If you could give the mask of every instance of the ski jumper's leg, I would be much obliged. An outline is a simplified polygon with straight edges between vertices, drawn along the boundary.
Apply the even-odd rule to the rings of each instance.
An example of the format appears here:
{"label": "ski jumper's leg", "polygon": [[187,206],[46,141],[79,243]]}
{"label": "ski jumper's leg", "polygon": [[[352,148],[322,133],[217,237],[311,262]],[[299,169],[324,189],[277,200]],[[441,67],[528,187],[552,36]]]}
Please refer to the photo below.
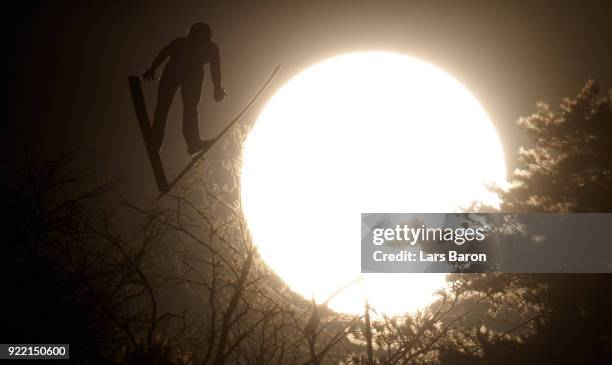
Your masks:
{"label": "ski jumper's leg", "polygon": [[162,147],[165,131],[167,116],[175,94],[180,82],[177,72],[174,72],[166,66],[163,71],[159,82],[157,102],[155,110],[152,131],[151,141],[156,151],[159,151]]}
{"label": "ski jumper's leg", "polygon": [[203,67],[200,67],[192,72],[191,71],[189,76],[183,79],[181,85],[181,93],[183,105],[183,134],[188,148],[197,146],[200,142],[199,124],[198,117],[198,106],[200,99],[204,72]]}

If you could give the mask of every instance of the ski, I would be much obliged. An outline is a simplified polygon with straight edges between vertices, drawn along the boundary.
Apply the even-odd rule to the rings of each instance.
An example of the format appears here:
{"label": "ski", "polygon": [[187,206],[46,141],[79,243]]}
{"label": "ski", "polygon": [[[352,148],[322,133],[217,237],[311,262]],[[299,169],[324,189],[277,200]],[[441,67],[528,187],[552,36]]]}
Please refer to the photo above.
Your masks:
{"label": "ski", "polygon": [[152,168],[154,176],[157,186],[160,191],[165,191],[169,189],[167,178],[165,173],[159,153],[150,142],[151,127],[147,111],[140,78],[134,75],[128,76],[128,81],[133,102],[140,130],[143,137]]}

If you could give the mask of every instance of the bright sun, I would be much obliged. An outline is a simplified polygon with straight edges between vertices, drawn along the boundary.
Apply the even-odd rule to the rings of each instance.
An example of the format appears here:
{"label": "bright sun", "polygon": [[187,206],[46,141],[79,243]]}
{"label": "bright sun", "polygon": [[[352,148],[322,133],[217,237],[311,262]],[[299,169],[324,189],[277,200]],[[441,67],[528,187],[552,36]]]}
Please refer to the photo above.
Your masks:
{"label": "bright sun", "polygon": [[[492,124],[482,107],[466,88],[442,70],[417,59],[398,54],[383,52],[366,52],[338,56],[310,67],[292,79],[275,94],[260,115],[244,146],[241,186],[242,203],[247,221],[262,258],[295,292],[322,302],[338,289],[360,277],[360,212],[452,212],[476,200],[497,204],[483,184],[494,182],[502,185],[505,180],[505,164],[499,140]],[[329,303],[333,309],[348,313],[362,313],[366,296],[378,313],[397,314],[414,310],[434,301],[434,292],[445,286],[445,274],[364,274],[362,280],[345,288]]]}

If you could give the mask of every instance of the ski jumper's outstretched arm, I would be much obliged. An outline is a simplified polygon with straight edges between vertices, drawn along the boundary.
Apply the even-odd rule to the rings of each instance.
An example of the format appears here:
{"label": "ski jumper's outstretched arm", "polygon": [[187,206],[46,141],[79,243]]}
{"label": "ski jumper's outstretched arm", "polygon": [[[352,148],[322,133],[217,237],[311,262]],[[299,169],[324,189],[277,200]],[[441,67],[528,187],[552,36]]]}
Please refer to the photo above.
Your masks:
{"label": "ski jumper's outstretched arm", "polygon": [[172,41],[172,42],[162,49],[153,61],[149,68],[145,71],[142,75],[144,81],[152,81],[155,77],[155,73],[156,69],[172,55],[175,42],[176,41]]}
{"label": "ski jumper's outstretched arm", "polygon": [[210,62],[210,67],[211,77],[213,82],[214,88],[214,99],[218,102],[222,101],[227,94],[223,88],[222,83],[221,76],[220,57],[219,50],[217,45],[213,43],[212,46]]}

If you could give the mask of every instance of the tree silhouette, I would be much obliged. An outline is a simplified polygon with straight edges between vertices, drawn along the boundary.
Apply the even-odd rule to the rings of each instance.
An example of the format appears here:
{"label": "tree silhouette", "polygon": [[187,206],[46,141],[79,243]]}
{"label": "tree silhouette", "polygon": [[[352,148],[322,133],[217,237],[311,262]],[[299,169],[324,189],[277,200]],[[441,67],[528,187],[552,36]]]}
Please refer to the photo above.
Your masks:
{"label": "tree silhouette", "polygon": [[[139,205],[123,197],[110,213],[100,207],[114,188],[112,184],[93,184],[70,168],[69,157],[48,161],[30,158],[3,186],[2,201],[9,215],[3,220],[1,255],[5,258],[0,274],[3,289],[12,296],[2,300],[4,342],[71,343],[71,357],[80,362],[138,364],[418,364],[603,363],[612,356],[612,296],[612,281],[609,275],[553,275],[453,274],[436,302],[416,313],[387,318],[368,307],[364,316],[350,316],[333,312],[326,304],[310,303],[291,291],[261,260],[247,228],[239,200],[240,147],[249,126],[240,125],[225,143],[225,159],[220,170],[201,165],[160,205]],[[597,86],[590,80],[575,98],[566,98],[557,111],[540,102],[535,113],[517,123],[533,140],[532,146],[519,149],[517,170],[512,175],[512,188],[498,191],[505,212],[609,212],[612,206],[611,96],[599,100]],[[132,215],[126,228],[115,224],[127,210]]]}
{"label": "tree silhouette", "polygon": [[610,140],[612,133],[612,111],[609,98],[598,98],[599,88],[591,79],[580,91],[576,97],[564,99],[557,111],[552,110],[548,104],[541,102],[537,103],[537,111],[531,115],[518,120],[518,124],[531,138],[533,146],[528,148],[520,147],[518,154],[518,166],[511,177],[512,187],[508,192],[498,191],[503,202],[500,210],[511,212],[608,212],[612,210],[612,144]]}
{"label": "tree silhouette", "polygon": [[5,258],[0,276],[5,290],[12,298],[1,302],[7,319],[3,324],[4,335],[9,336],[12,342],[19,341],[26,343],[70,343],[73,358],[92,363],[106,363],[116,360],[125,346],[144,351],[154,345],[157,329],[180,316],[159,311],[157,290],[165,281],[157,274],[164,270],[158,258],[166,253],[158,240],[163,232],[152,222],[144,222],[133,236],[120,235],[113,230],[112,215],[93,207],[106,197],[113,187],[110,183],[98,184],[91,182],[86,175],[76,172],[71,162],[71,153],[52,160],[30,157],[20,171],[13,171],[13,178],[3,191],[2,202],[13,213],[3,221],[1,255]]}
{"label": "tree silhouette", "polygon": [[[612,208],[612,103],[610,96],[601,98],[596,84],[589,80],[574,98],[564,98],[558,110],[554,110],[546,103],[538,102],[536,113],[518,120],[518,125],[529,135],[533,144],[529,147],[521,147],[518,152],[518,166],[511,176],[511,187],[507,191],[496,189],[502,201],[501,210],[505,212],[610,212]],[[513,298],[517,310],[529,309],[528,327],[534,331],[515,339],[501,335],[480,336],[480,355],[484,361],[500,364],[521,363],[556,364],[599,364],[612,357],[612,322],[609,308],[612,308],[612,298],[608,295],[612,290],[612,276],[605,274],[572,274],[494,275],[490,274],[456,277],[462,281],[471,281],[474,289],[481,292],[500,293],[506,306],[512,308],[507,298]],[[466,354],[450,347],[443,356],[451,363],[465,359]]]}

